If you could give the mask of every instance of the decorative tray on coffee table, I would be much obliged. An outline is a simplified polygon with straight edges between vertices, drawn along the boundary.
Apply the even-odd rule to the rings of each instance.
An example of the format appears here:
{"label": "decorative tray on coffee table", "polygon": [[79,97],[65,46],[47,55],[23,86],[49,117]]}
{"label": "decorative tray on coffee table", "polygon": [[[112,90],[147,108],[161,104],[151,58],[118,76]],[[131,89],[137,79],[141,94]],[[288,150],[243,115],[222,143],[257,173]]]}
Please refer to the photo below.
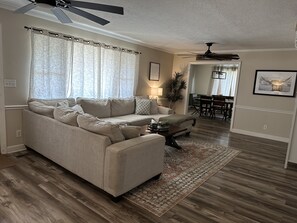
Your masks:
{"label": "decorative tray on coffee table", "polygon": [[148,129],[152,132],[164,132],[169,131],[169,125],[167,124],[161,123],[163,124],[159,123],[154,123],[150,125],[149,124]]}

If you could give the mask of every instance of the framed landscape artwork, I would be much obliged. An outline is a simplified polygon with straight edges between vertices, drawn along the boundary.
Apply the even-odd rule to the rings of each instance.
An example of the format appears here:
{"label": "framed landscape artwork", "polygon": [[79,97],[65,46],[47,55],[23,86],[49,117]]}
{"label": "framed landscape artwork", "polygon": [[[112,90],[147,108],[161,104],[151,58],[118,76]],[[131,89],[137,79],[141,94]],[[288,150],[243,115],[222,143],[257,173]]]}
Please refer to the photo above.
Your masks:
{"label": "framed landscape artwork", "polygon": [[297,71],[295,70],[256,70],[255,77],[253,93],[255,94],[264,95],[280,96],[289,97],[295,97],[296,85],[296,81]]}
{"label": "framed landscape artwork", "polygon": [[150,62],[149,76],[149,80],[154,81],[159,81],[160,77],[160,64],[158,63]]}

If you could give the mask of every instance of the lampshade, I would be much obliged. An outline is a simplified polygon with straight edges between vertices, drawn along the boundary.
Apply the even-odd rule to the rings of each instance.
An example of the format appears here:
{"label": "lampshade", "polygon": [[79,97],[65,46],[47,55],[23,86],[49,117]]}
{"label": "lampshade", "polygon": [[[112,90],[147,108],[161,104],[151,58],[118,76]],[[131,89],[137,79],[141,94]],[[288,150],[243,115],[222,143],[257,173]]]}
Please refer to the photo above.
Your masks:
{"label": "lampshade", "polygon": [[163,92],[163,88],[151,88],[151,95],[154,96],[162,96]]}

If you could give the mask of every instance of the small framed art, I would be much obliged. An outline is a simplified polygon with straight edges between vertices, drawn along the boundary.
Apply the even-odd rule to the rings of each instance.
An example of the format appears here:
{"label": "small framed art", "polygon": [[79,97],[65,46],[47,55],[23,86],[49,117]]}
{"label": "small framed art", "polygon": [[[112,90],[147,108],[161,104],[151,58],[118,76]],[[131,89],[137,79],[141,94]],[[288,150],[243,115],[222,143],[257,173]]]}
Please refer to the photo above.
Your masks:
{"label": "small framed art", "polygon": [[154,81],[159,81],[160,77],[160,63],[150,62],[149,76],[149,80]]}

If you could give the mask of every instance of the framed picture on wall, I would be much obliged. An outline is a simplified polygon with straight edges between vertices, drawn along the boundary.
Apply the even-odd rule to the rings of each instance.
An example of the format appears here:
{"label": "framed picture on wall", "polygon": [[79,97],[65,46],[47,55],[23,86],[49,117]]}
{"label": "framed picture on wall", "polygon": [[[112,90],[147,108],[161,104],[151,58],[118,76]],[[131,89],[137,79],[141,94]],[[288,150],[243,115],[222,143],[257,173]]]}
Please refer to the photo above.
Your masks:
{"label": "framed picture on wall", "polygon": [[253,94],[266,95],[274,96],[295,97],[296,87],[296,81],[297,71],[295,70],[256,70],[255,77],[254,85]]}
{"label": "framed picture on wall", "polygon": [[159,81],[160,77],[160,63],[150,62],[149,75],[149,80],[154,81]]}

